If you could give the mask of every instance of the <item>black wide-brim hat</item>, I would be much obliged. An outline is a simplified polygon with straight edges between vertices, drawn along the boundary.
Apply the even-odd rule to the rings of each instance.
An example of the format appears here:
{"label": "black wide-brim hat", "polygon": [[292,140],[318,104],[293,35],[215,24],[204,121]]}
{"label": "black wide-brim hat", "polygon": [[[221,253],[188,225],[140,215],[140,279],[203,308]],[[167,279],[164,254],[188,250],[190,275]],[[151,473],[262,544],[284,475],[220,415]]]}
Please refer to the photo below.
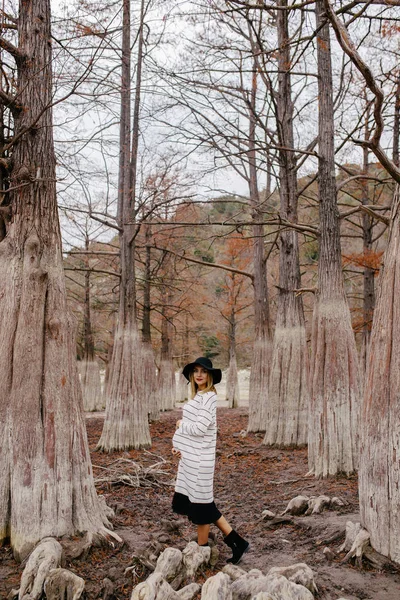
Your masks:
{"label": "black wide-brim hat", "polygon": [[222,378],[222,373],[221,369],[217,369],[213,367],[211,360],[205,357],[200,357],[191,363],[187,364],[184,368],[182,372],[186,379],[190,382],[190,374],[194,369],[196,365],[200,365],[212,374],[213,380],[213,384],[219,384]]}

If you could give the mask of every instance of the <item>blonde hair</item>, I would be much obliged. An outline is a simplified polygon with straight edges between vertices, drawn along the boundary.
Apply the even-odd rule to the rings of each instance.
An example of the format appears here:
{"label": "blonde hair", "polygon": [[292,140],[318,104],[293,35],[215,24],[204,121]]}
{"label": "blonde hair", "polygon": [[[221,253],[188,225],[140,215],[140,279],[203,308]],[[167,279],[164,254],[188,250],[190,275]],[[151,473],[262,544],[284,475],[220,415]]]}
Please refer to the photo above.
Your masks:
{"label": "blonde hair", "polygon": [[[216,392],[216,390],[213,383],[213,378],[212,374],[208,371],[207,372],[207,385],[205,389],[201,390],[201,393],[203,393],[211,391]],[[198,391],[198,387],[194,379],[194,371],[192,371],[189,376],[190,382],[191,394],[191,398],[194,398]]]}

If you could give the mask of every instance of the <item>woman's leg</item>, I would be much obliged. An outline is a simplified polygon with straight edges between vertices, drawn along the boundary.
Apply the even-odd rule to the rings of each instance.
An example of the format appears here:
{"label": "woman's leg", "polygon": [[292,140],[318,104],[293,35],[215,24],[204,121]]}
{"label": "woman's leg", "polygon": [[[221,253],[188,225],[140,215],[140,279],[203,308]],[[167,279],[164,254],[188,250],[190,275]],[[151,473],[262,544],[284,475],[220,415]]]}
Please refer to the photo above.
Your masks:
{"label": "woman's leg", "polygon": [[198,546],[202,546],[208,543],[209,532],[210,530],[210,526],[209,524],[205,524],[203,525],[198,525],[197,529],[198,535]]}
{"label": "woman's leg", "polygon": [[230,532],[231,534],[232,528],[225,518],[226,517],[221,516],[214,524],[218,527],[223,534],[225,536],[229,535]]}
{"label": "woman's leg", "polygon": [[214,524],[220,529],[224,536],[224,541],[231,549],[234,555],[226,562],[230,563],[237,564],[241,559],[243,555],[249,548],[249,543],[243,538],[234,530],[232,528],[227,521],[222,515]]}

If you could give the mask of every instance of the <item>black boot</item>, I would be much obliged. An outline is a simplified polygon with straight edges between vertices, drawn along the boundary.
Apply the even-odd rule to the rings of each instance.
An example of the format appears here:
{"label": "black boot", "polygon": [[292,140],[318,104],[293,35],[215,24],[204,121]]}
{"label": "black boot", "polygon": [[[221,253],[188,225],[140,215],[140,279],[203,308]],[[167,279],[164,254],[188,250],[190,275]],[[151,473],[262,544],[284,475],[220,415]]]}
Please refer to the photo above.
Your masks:
{"label": "black boot", "polygon": [[233,555],[230,559],[227,560],[228,563],[237,564],[239,563],[244,553],[248,551],[251,545],[234,530],[233,530],[224,538],[224,542],[232,549]]}

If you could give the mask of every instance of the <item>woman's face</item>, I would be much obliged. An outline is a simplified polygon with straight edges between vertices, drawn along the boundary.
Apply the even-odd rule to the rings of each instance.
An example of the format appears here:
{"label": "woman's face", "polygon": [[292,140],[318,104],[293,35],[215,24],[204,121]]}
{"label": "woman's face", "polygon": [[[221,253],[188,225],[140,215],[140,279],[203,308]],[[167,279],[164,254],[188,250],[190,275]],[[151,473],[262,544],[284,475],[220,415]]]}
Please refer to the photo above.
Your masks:
{"label": "woman's face", "polygon": [[194,376],[194,380],[197,385],[198,389],[201,390],[205,389],[207,386],[207,377],[208,373],[206,369],[199,365],[195,365],[193,372]]}

